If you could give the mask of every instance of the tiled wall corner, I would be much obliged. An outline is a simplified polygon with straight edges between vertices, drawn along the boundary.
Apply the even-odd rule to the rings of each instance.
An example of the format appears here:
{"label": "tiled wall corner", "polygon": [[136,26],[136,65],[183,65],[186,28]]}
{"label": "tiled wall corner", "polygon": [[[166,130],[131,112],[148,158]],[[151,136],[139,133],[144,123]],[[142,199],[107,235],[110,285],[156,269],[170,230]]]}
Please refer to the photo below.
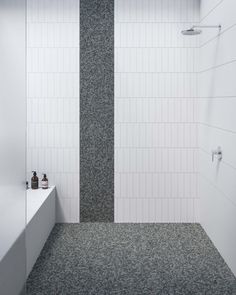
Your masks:
{"label": "tiled wall corner", "polygon": [[[205,29],[200,40],[199,91],[199,121],[199,135],[200,159],[199,164],[200,222],[231,269],[236,275],[236,254],[235,250],[236,246],[235,230],[236,218],[236,187],[235,183],[236,175],[236,161],[235,157],[236,145],[236,118],[235,114],[236,106],[236,85],[235,81],[236,71],[236,42],[234,37],[236,33],[236,2],[232,0],[206,0],[201,2],[201,25],[211,24],[216,25],[221,24],[222,27],[220,32],[216,29]],[[211,151],[219,146],[222,148],[223,157],[220,163],[216,160],[212,162],[211,156]]]}

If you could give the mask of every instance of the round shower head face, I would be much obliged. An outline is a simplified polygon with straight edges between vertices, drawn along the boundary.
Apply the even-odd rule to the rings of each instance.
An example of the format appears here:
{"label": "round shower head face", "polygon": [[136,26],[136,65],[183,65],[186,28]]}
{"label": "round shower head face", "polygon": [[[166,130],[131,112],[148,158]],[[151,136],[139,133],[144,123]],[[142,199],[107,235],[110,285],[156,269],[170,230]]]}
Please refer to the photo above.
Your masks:
{"label": "round shower head face", "polygon": [[184,30],[181,32],[183,35],[193,36],[201,34],[201,32],[203,31],[194,29],[190,28],[192,29]]}

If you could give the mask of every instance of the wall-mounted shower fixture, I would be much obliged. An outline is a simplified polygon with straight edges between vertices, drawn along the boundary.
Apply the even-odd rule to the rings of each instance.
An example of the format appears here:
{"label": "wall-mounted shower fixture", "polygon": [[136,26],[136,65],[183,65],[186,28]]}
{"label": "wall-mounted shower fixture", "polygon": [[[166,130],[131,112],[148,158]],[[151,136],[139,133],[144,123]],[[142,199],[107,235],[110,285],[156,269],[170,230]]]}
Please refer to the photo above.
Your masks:
{"label": "wall-mounted shower fixture", "polygon": [[207,26],[203,25],[196,25],[192,26],[190,29],[184,30],[183,30],[180,32],[184,35],[196,35],[201,34],[202,30],[198,29],[199,28],[218,28],[219,32],[221,29],[221,25],[208,26],[206,25]]}
{"label": "wall-mounted shower fixture", "polygon": [[222,151],[220,146],[218,146],[217,149],[213,150],[212,151],[212,162],[214,161],[215,155],[217,159],[219,161],[223,160],[222,159]]}

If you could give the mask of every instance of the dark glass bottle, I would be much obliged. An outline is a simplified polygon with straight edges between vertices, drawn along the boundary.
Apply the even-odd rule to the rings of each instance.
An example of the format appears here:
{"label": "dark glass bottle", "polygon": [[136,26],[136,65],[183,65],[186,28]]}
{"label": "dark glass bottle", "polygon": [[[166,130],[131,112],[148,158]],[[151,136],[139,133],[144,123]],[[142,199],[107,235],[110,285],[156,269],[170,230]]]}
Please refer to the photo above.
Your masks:
{"label": "dark glass bottle", "polygon": [[43,174],[43,177],[41,182],[42,186],[42,189],[48,189],[48,180],[46,174]]}
{"label": "dark glass bottle", "polygon": [[33,177],[31,179],[31,189],[38,189],[39,180],[38,179],[36,171],[32,171],[33,173]]}

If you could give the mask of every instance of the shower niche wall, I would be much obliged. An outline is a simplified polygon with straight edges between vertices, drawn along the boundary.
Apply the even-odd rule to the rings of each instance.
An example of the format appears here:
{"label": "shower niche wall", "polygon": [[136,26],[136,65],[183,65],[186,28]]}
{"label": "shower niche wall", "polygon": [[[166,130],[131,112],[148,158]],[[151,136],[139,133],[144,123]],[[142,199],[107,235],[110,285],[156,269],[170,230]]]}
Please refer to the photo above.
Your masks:
{"label": "shower niche wall", "polygon": [[47,174],[49,181],[49,185],[56,185],[57,193],[57,222],[79,222],[79,138],[80,134],[79,115],[79,97],[80,77],[79,73],[80,39],[80,0],[59,0],[55,1],[45,0],[27,0],[27,118],[27,177],[29,181],[32,175],[32,170],[36,170],[41,180],[43,172]]}
{"label": "shower niche wall", "polygon": [[180,31],[199,23],[200,1],[194,0],[163,0],[151,1],[115,0],[115,222],[199,222],[198,211],[199,202],[198,191],[198,155],[197,80],[198,36],[183,36]]}

